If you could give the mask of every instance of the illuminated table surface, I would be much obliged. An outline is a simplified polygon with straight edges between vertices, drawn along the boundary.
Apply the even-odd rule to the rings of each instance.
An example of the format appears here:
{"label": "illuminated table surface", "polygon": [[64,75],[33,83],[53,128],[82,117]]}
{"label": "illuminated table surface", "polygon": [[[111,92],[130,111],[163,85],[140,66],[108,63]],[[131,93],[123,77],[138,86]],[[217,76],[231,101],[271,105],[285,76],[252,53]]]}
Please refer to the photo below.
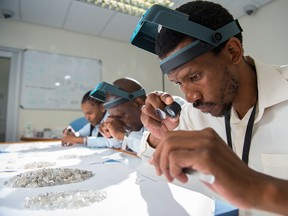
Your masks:
{"label": "illuminated table surface", "polygon": [[[109,216],[113,215],[138,216],[184,216],[193,215],[197,216],[214,215],[238,215],[237,209],[217,199],[213,199],[214,195],[204,187],[202,183],[196,179],[191,178],[187,184],[182,184],[176,182],[172,184],[165,181],[164,177],[159,177],[154,174],[154,168],[146,162],[135,156],[111,149],[102,148],[100,149],[92,149],[77,145],[70,147],[61,147],[61,142],[39,142],[15,144],[0,144],[0,215],[11,216],[23,216],[37,214],[38,216],[51,215],[67,215],[71,216],[76,215],[105,215]],[[53,162],[54,166],[49,168],[60,167],[75,168],[92,171],[94,176],[82,182],[39,188],[12,188],[4,185],[5,181],[21,173],[33,170],[26,165],[34,162]],[[90,189],[107,192],[107,198],[100,202],[95,202],[89,206],[76,209],[38,210],[24,209],[24,199],[28,196],[34,196],[48,192],[61,192],[77,189],[82,190]]]}
{"label": "illuminated table surface", "polygon": [[39,142],[41,142],[44,141],[42,142],[46,141],[44,142],[48,141],[52,142],[53,141],[61,141],[61,139],[59,138],[52,138],[36,137],[29,137],[21,136],[20,140],[22,141],[29,142],[36,142],[34,141]]}

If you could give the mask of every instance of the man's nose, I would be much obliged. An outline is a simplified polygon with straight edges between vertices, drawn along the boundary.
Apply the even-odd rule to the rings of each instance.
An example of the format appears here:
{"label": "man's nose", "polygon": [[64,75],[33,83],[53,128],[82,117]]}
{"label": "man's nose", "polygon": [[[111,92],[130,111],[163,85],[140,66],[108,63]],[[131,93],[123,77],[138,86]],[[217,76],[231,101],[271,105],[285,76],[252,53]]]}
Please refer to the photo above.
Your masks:
{"label": "man's nose", "polygon": [[189,103],[193,103],[199,100],[200,98],[201,100],[201,94],[197,91],[190,88],[184,87],[183,86],[182,90],[185,95],[186,99]]}

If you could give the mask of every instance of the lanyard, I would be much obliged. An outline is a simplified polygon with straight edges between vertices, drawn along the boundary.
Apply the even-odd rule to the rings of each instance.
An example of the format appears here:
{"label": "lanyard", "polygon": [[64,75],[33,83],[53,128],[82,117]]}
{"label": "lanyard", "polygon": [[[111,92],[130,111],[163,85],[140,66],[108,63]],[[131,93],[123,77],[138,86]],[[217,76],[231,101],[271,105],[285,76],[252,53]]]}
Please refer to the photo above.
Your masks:
{"label": "lanyard", "polygon": [[[256,105],[255,105],[249,118],[247,127],[246,129],[244,143],[242,155],[242,160],[247,164],[248,164],[249,154],[251,142],[253,126],[254,122],[255,116]],[[232,143],[231,135],[230,118],[231,114],[230,113],[226,116],[225,117],[225,123],[226,135],[229,147],[233,150]]]}
{"label": "lanyard", "polygon": [[90,131],[89,136],[92,136],[92,132],[93,132],[95,125],[94,127],[91,123],[90,126]]}

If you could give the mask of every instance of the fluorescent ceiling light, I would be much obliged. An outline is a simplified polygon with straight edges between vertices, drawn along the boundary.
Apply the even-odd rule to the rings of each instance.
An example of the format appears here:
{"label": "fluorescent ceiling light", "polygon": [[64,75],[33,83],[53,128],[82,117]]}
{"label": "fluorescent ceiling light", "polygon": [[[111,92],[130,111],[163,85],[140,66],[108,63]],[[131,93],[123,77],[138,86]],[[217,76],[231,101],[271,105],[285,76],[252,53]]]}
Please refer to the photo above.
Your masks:
{"label": "fluorescent ceiling light", "polygon": [[146,11],[148,9],[153,5],[156,4],[162,5],[171,8],[174,4],[174,2],[170,0],[79,0],[77,1],[93,4],[97,6],[116,11],[124,13],[135,16],[141,17]]}
{"label": "fluorescent ceiling light", "polygon": [[71,76],[70,75],[66,75],[65,74],[64,79],[67,80],[71,79]]}

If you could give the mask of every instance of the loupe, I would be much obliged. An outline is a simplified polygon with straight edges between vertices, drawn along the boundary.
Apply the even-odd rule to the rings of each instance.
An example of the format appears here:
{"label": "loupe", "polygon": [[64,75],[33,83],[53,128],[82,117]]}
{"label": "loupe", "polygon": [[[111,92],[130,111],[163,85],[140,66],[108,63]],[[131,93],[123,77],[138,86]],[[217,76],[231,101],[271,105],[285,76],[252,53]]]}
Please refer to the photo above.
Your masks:
{"label": "loupe", "polygon": [[168,105],[163,109],[165,110],[158,109],[160,108],[155,109],[156,113],[156,115],[160,117],[162,119],[166,119],[167,115],[168,116],[172,118],[178,117],[176,116],[179,115],[181,111],[181,107],[178,103],[174,101],[172,104]]}
{"label": "loupe", "polygon": [[178,103],[174,101],[172,104],[168,105],[164,108],[164,111],[169,117],[174,118],[178,115],[179,115],[181,111],[181,107]]}

